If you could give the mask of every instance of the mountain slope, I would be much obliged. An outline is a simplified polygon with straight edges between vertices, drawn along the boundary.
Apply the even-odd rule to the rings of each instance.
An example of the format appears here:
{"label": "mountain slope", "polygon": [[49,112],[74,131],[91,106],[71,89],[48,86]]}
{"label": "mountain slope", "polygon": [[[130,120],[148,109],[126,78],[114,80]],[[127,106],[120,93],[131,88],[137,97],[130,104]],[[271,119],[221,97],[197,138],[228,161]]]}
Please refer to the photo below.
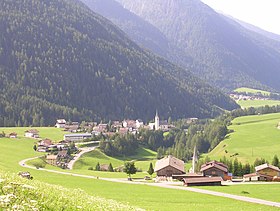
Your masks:
{"label": "mountain slope", "polygon": [[[157,0],[117,0],[127,9],[145,20],[159,29],[166,37],[169,40],[170,46],[175,46],[175,50],[170,49],[171,53],[179,49],[184,54],[178,55],[176,59],[170,60],[184,67],[190,67],[194,73],[208,81],[210,83],[223,89],[228,90],[246,85],[251,87],[280,90],[280,84],[278,83],[280,76],[279,65],[280,67],[280,53],[272,46],[269,47],[262,44],[261,39],[256,42],[252,41],[252,37],[239,28],[232,24],[222,15],[217,13],[212,9],[198,0],[191,0],[187,1],[179,0],[169,0],[165,1]],[[189,58],[194,59],[191,62]]]}
{"label": "mountain slope", "polygon": [[219,108],[228,109],[236,108],[236,104],[220,92],[203,83],[188,72],[176,67],[168,62],[145,51],[126,37],[124,33],[107,20],[94,13],[77,0],[51,0],[47,1],[25,0],[5,0],[0,2],[0,72],[1,82],[0,115],[4,117],[0,119],[2,125],[26,125],[31,124],[36,125],[53,124],[55,118],[62,117],[74,120],[101,118],[109,119],[134,118],[142,118],[146,120],[152,118],[157,108],[165,117],[171,116],[175,118],[189,116],[212,116],[220,112]]}

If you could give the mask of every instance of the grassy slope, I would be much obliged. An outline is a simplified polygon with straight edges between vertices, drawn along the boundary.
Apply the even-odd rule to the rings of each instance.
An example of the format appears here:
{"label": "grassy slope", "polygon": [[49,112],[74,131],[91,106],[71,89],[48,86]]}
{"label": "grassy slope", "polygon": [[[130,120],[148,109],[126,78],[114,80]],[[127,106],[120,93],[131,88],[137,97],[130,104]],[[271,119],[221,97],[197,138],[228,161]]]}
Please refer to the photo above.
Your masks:
{"label": "grassy slope", "polygon": [[240,101],[235,101],[243,108],[256,107],[260,107],[268,105],[269,106],[273,106],[280,105],[280,101],[276,100],[238,100]]}
{"label": "grassy slope", "polygon": [[[48,138],[54,141],[59,141],[63,139],[63,135],[67,133],[67,132],[62,131],[62,129],[51,127],[32,127],[33,128],[32,129],[36,129],[40,132],[39,133],[40,138]],[[8,128],[0,128],[1,133],[3,131],[7,134],[11,133],[12,132],[17,132],[19,138],[25,139],[24,135],[26,130],[27,130],[31,129],[31,127],[12,127]]]}
{"label": "grassy slope", "polygon": [[234,92],[245,93],[243,92],[255,94],[257,93],[260,93],[264,95],[268,95],[271,93],[266,91],[255,89],[253,89],[245,87],[240,87],[242,88],[238,88],[234,90]]}
{"label": "grassy slope", "polygon": [[[80,178],[64,175],[60,175],[53,173],[48,173],[41,171],[33,170],[29,170],[36,180],[46,182],[52,184],[56,184],[61,185],[67,188],[79,188],[86,191],[87,193],[110,199],[114,199],[118,201],[146,209],[163,210],[184,210],[203,209],[207,208],[209,210],[278,210],[274,208],[248,203],[217,197],[193,193],[185,191],[173,190],[151,187],[144,185],[134,185],[115,183],[92,179]],[[19,166],[18,162],[23,159],[38,155],[39,154],[32,150],[33,140],[14,140],[3,138],[0,142],[1,151],[0,156],[0,169],[3,171],[7,171],[16,172],[20,170],[28,170]]]}
{"label": "grassy slope", "polygon": [[[207,155],[214,159],[218,159],[224,156],[228,157],[235,153],[240,153],[236,157],[240,160],[244,162],[248,162],[253,163],[257,157],[262,157],[270,161],[276,153],[280,157],[279,147],[280,149],[280,143],[279,139],[280,135],[280,130],[276,128],[280,120],[280,112],[275,114],[271,114],[256,116],[249,116],[237,118],[233,120],[232,125],[228,128],[234,130],[234,131],[212,151]],[[227,149],[228,153],[225,152]]]}
{"label": "grassy slope", "polygon": [[118,157],[116,158],[108,156],[97,150],[85,154],[75,163],[74,168],[75,169],[84,169],[84,170],[91,166],[94,168],[98,162],[101,164],[107,164],[111,163],[115,169],[115,167],[118,167],[123,166],[124,162],[127,161],[135,160],[135,164],[137,168],[141,169],[144,171],[148,170],[148,168],[151,161],[155,166],[156,156],[156,152],[154,152],[150,150],[142,148],[139,148],[136,155],[134,156],[122,157]]}

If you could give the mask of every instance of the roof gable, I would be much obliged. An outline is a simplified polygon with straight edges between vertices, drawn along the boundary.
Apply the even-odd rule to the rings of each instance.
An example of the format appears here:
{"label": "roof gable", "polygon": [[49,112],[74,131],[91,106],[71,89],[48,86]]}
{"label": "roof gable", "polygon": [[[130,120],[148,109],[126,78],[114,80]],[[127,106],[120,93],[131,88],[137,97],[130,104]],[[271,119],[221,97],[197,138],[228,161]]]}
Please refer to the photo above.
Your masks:
{"label": "roof gable", "polygon": [[185,172],[184,165],[184,161],[181,160],[177,158],[170,155],[169,156],[157,161],[155,165],[155,172],[156,172],[168,166],[170,166],[183,172]]}

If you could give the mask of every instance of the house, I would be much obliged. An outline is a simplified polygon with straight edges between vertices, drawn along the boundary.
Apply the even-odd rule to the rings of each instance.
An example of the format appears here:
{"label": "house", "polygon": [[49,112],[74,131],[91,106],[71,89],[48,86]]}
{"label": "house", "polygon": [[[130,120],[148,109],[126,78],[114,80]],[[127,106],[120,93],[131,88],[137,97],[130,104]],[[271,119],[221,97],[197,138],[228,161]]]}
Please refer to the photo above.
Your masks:
{"label": "house", "polygon": [[183,179],[185,187],[186,186],[219,186],[223,185],[220,183],[223,181],[222,177],[199,177],[195,178],[185,178]]}
{"label": "house", "polygon": [[160,121],[159,125],[159,129],[163,131],[168,131],[169,129],[169,125],[167,120],[162,120],[164,121]]}
{"label": "house", "polygon": [[271,177],[278,176],[276,177],[280,176],[280,169],[278,167],[265,163],[265,164],[258,166],[255,167],[255,170],[257,174],[270,176]]}
{"label": "house", "polygon": [[17,138],[17,133],[13,132],[9,134],[9,138]]}
{"label": "house", "polygon": [[31,129],[26,131],[25,132],[25,137],[32,138],[39,138],[39,131],[35,129]]}
{"label": "house", "polygon": [[136,122],[136,128],[138,129],[143,127],[144,126],[144,122],[140,119],[137,119]]}
{"label": "house", "polygon": [[101,132],[106,132],[108,129],[108,124],[99,124],[98,127],[98,131]]}
{"label": "house", "polygon": [[56,155],[51,154],[46,156],[46,161],[48,164],[56,166],[57,162],[57,160],[58,156]]}
{"label": "house", "polygon": [[119,128],[118,132],[120,135],[124,135],[128,133],[129,131],[129,129],[127,128]]}
{"label": "house", "polygon": [[38,143],[37,151],[40,152],[48,152],[50,147],[53,146],[53,142],[49,139],[45,139],[43,140],[42,140],[39,142]]}
{"label": "house", "polygon": [[100,171],[109,171],[109,165],[107,164],[101,164],[100,167]]}
{"label": "house", "polygon": [[185,172],[184,165],[184,161],[170,155],[158,161],[157,161],[155,165],[155,171],[157,174],[157,176],[163,176],[170,177],[173,175],[177,175],[184,174]]}
{"label": "house", "polygon": [[63,159],[68,157],[68,155],[67,150],[61,150],[63,151],[59,151],[57,155],[58,158]]}
{"label": "house", "polygon": [[58,119],[55,125],[55,127],[60,128],[65,128],[66,122],[66,120],[64,119]]}
{"label": "house", "polygon": [[70,142],[77,142],[85,140],[83,139],[88,139],[92,138],[92,134],[90,133],[78,133],[74,134],[65,134],[64,136],[64,140]]}
{"label": "house", "polygon": [[136,128],[136,121],[134,120],[124,120],[123,122],[123,126],[124,128],[128,128],[131,129]]}
{"label": "house", "polygon": [[280,169],[277,167],[266,163],[255,167],[255,171],[257,172],[251,174],[247,174],[243,176],[243,180],[244,182],[257,181],[272,181],[274,177],[275,178],[276,178],[280,176]]}
{"label": "house", "polygon": [[229,180],[232,178],[228,176],[228,167],[224,164],[220,162],[215,161],[211,161],[201,166],[200,173],[201,171],[205,178],[206,177],[222,177],[224,181],[225,180]]}

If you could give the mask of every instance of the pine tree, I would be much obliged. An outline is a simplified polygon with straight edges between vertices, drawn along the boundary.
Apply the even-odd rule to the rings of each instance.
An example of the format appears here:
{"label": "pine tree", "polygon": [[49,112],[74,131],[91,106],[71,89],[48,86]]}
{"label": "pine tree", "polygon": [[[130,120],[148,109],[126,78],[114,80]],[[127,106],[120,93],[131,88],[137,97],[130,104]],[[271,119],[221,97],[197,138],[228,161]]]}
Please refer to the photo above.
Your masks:
{"label": "pine tree", "polygon": [[110,172],[114,172],[114,170],[112,164],[110,163],[108,167],[108,171]]}
{"label": "pine tree", "polygon": [[95,169],[96,171],[100,171],[100,166],[99,161],[96,165]]}
{"label": "pine tree", "polygon": [[153,164],[151,162],[148,170],[149,171],[147,171],[150,176],[152,176],[152,175],[154,172]]}
{"label": "pine tree", "polygon": [[275,154],[272,161],[272,165],[278,167],[280,167],[279,162],[278,156],[276,155]]}

